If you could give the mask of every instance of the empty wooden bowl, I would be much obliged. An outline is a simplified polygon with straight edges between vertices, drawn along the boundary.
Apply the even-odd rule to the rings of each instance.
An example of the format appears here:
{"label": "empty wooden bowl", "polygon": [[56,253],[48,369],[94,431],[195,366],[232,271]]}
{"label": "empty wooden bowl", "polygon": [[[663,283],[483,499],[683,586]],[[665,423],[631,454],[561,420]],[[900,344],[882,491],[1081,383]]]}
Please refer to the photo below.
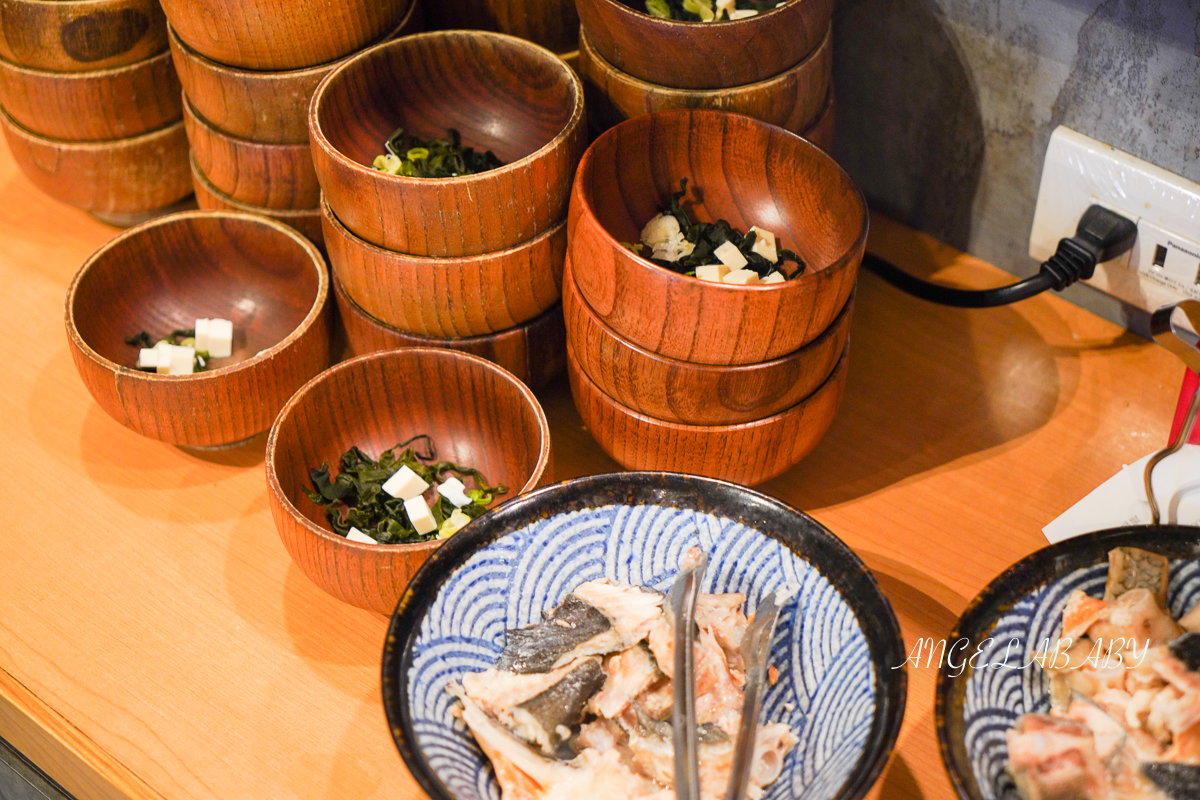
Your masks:
{"label": "empty wooden bowl", "polygon": [[583,372],[568,344],[568,372],[575,404],[587,429],[605,452],[627,469],[680,472],[705,476],[753,486],[775,477],[803,459],[827,432],[840,404],[846,383],[848,347],[844,350],[835,370],[817,390],[790,408],[769,417],[741,424],[708,426],[685,425],[656,419],[633,411],[609,397]]}
{"label": "empty wooden bowl", "polygon": [[564,276],[563,309],[568,339],[580,367],[602,392],[630,410],[664,421],[693,425],[729,425],[768,417],[795,405],[824,383],[840,359],[849,335],[853,296],[827,331],[798,351],[770,361],[736,366],[714,366],[669,359],[635,346],[610,330],[578,295],[569,263]]}
{"label": "empty wooden bowl", "polygon": [[166,21],[158,0],[0,0],[0,58],[28,68],[61,72],[90,71],[122,66],[144,60],[167,49]]}
{"label": "empty wooden bowl", "polygon": [[274,209],[242,203],[217,189],[200,169],[194,153],[190,157],[190,172],[197,203],[201,209],[233,211],[270,217],[295,229],[319,246],[324,246],[323,234],[319,209]]}
{"label": "empty wooden bowl", "polygon": [[792,0],[766,13],[741,20],[706,23],[665,20],[646,14],[642,0],[575,0],[582,27],[595,51],[620,71],[653,84],[692,89],[717,89],[755,83],[787,71],[811,53],[823,41],[831,21],[834,0]]}
{"label": "empty wooden bowl", "polygon": [[333,281],[336,303],[349,354],[358,355],[390,349],[434,347],[468,353],[484,358],[506,369],[533,390],[538,390],[563,371],[566,361],[566,338],[561,305],[557,305],[535,318],[519,326],[493,334],[461,338],[437,338],[414,335],[385,324],[368,314],[352,300],[335,276]]}
{"label": "empty wooden bowl", "polygon": [[199,170],[215,188],[235,201],[248,205],[274,209],[297,209],[310,210],[319,206],[320,187],[317,181],[308,144],[265,144],[229,135],[218,129],[198,114],[185,96],[184,102],[185,122],[194,160]]}
{"label": "empty wooden bowl", "polygon": [[358,544],[333,533],[322,508],[308,499],[303,490],[311,487],[309,470],[327,463],[335,468],[343,452],[355,445],[372,457],[421,433],[431,437],[438,458],[479,469],[489,481],[509,487],[501,502],[531,490],[549,474],[550,434],[546,417],[533,394],[512,375],[481,358],[453,351],[421,348],[375,353],[346,361],[320,374],[297,392],[278,415],[267,441],[266,466],[272,514],[284,545],[299,568],[324,591],[345,602],[381,613],[390,613],[409,579],[442,541],[401,545]]}
{"label": "empty wooden bowl", "polygon": [[313,3],[306,0],[162,0],[163,9],[172,27],[189,46],[213,61],[232,66],[256,70],[288,70],[324,64],[338,59],[380,39],[406,16],[417,0],[339,0],[335,3]]}
{"label": "empty wooden bowl", "polygon": [[801,132],[801,136],[828,153],[832,153],[836,126],[836,102],[832,85],[823,107],[816,120],[811,123],[809,127]]}
{"label": "empty wooden bowl", "polygon": [[[571,179],[586,143],[582,85],[576,74],[558,57],[537,45],[507,35],[477,31],[438,31],[390,41],[360,53],[332,71],[315,91],[308,115],[314,163],[327,202],[342,223],[360,238],[386,249],[420,256],[455,257],[505,250],[530,239],[556,225],[566,213]],[[450,127],[458,130],[465,145],[494,152],[506,165],[488,172],[455,178],[427,179],[394,176],[370,168],[375,157],[384,152],[384,141],[401,126],[421,138],[443,137]]]}
{"label": "empty wooden bowl", "polygon": [[475,256],[440,258],[412,256],[378,248],[353,235],[342,225],[325,202],[322,208],[324,237],[334,275],[351,298],[368,314],[391,326],[413,334],[434,337],[471,337],[506,330],[527,322],[559,303],[566,246],[566,220],[526,242],[507,250]]}
{"label": "empty wooden bowl", "polygon": [[[676,110],[640,116],[620,124],[599,137],[585,155],[575,178],[569,217],[569,251],[579,292],[601,320],[619,335],[645,349],[676,360],[723,365],[764,362],[798,350],[827,330],[853,291],[866,239],[869,218],[862,194],[832,158],[801,137],[749,117],[710,110]],[[795,251],[809,266],[801,276],[778,284],[746,287],[710,283],[662,268],[632,253],[620,243],[638,241],[643,226],[663,208],[683,177],[689,181],[685,206],[698,221],[724,219],[743,232],[755,225],[774,233],[781,246]]]}
{"label": "empty wooden bowl", "polygon": [[[90,256],[72,281],[66,300],[66,322],[72,356],[86,387],[103,410],[122,424],[143,435],[174,444],[193,446],[218,446],[242,441],[268,429],[277,412],[297,389],[329,364],[328,280],[322,256],[313,245],[290,228],[265,218],[237,213],[192,211],[161,217],[123,232]],[[196,318],[224,318],[233,321],[234,343],[231,358],[213,360],[213,369],[189,375],[159,375],[135,370],[139,350],[124,340],[144,330],[154,339],[176,329],[193,327]]]}
{"label": "empty wooden bowl", "polygon": [[589,121],[593,131],[601,132],[631,117],[665,109],[710,108],[744,114],[801,134],[814,122],[824,106],[830,87],[832,68],[831,26],[816,49],[804,59],[786,71],[752,84],[719,89],[680,89],[647,82],[617,69],[591,48],[587,30],[579,32],[579,69],[584,81]]}
{"label": "empty wooden bowl", "polygon": [[0,122],[13,157],[23,174],[41,190],[55,199],[99,216],[114,214],[131,214],[165,208],[191,194],[192,184],[188,168],[188,144],[182,120],[168,127],[130,138],[98,142],[71,142],[39,136],[25,129],[0,109]]}
{"label": "empty wooden bowl", "polygon": [[575,50],[579,26],[574,0],[435,0],[427,3],[426,14],[433,29],[480,29],[501,32],[532,41],[557,53]]}
{"label": "empty wooden bowl", "polygon": [[136,64],[86,72],[53,72],[22,67],[0,59],[0,103],[12,118],[28,130],[43,136],[71,141],[99,141],[131,137],[161,128],[181,118],[180,86],[168,51]]}

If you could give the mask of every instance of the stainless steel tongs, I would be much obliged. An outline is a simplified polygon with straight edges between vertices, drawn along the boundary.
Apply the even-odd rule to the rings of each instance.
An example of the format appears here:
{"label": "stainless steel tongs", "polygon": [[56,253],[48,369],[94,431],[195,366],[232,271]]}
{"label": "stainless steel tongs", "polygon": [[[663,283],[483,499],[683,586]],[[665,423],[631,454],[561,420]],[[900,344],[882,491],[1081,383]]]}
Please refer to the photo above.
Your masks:
{"label": "stainless steel tongs", "polygon": [[[1154,341],[1181,359],[1188,369],[1200,374],[1200,350],[1196,348],[1200,338],[1195,333],[1175,323],[1173,314],[1177,309],[1183,312],[1193,329],[1200,332],[1200,301],[1186,300],[1161,308],[1152,315],[1150,326]],[[1161,461],[1180,450],[1190,437],[1197,419],[1197,412],[1200,407],[1200,389],[1198,389],[1191,401],[1180,430],[1169,445],[1152,456],[1147,463],[1144,474],[1145,491],[1151,508],[1153,526],[1161,523],[1160,509],[1154,494],[1151,480],[1153,471]]]}

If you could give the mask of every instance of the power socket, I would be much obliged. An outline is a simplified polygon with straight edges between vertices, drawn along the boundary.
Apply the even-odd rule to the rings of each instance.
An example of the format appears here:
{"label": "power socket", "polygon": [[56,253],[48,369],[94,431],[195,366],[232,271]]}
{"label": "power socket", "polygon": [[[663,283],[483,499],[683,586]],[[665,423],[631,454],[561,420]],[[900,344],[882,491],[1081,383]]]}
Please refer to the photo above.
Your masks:
{"label": "power socket", "polygon": [[1200,184],[1196,183],[1062,126],[1053,131],[1046,154],[1030,238],[1030,256],[1041,262],[1053,255],[1060,239],[1073,235],[1078,221],[1089,205],[1100,204],[1137,222],[1138,236],[1131,252],[1097,266],[1094,277],[1085,282],[1147,312],[1187,298],[1200,299],[1200,219]]}

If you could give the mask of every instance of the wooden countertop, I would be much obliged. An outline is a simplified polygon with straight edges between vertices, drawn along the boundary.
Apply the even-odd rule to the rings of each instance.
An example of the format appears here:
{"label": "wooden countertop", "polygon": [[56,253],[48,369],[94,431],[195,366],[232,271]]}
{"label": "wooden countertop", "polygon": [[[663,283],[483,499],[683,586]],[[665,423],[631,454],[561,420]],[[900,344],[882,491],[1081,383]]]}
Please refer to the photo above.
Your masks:
{"label": "wooden countertop", "polygon": [[[107,417],[85,392],[68,354],[63,322],[65,287],[83,260],[115,231],[40,194],[18,173],[6,149],[0,151],[0,270],[6,297],[0,321],[0,404],[5,422],[0,441],[12,503],[0,549],[0,733],[82,800],[126,798],[183,800],[257,798],[320,800],[421,797],[393,746],[382,713],[378,675],[386,618],[340,604],[316,588],[291,563],[270,521],[262,461],[263,437],[245,448],[203,455],[141,438]],[[1166,440],[1183,369],[1169,354],[1058,298],[1045,296],[1005,309],[963,312],[925,304],[863,275],[851,335],[850,380],[841,412],[824,440],[803,464],[760,488],[812,513],[866,559],[895,608],[910,646],[919,637],[944,637],[969,599],[1008,564],[1045,544],[1040,528],[1120,468]],[[907,714],[897,751],[871,796],[895,800],[954,797],[936,749],[932,710],[935,670],[911,669]],[[870,247],[910,270],[970,286],[1008,282],[1004,273],[876,216]],[[557,479],[617,469],[584,431],[563,378],[541,394],[552,428]]]}

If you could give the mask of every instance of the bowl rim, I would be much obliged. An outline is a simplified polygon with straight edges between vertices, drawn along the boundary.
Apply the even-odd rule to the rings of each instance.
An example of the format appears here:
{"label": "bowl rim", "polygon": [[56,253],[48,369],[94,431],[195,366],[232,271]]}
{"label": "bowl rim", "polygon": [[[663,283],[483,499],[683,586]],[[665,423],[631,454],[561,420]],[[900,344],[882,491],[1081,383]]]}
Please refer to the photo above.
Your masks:
{"label": "bowl rim", "polygon": [[281,143],[261,142],[226,132],[215,125],[196,109],[185,89],[182,93],[183,116],[185,121],[191,121],[210,139],[227,142],[236,147],[263,152],[280,151],[307,151],[311,148],[308,143]]}
{"label": "bowl rim", "polygon": [[[289,226],[269,217],[238,211],[216,210],[193,210],[164,215],[122,231],[91,254],[76,273],[69,286],[65,302],[65,320],[69,338],[79,352],[110,374],[138,380],[184,384],[215,381],[232,374],[251,369],[271,360],[305,335],[324,312],[329,292],[329,278],[320,252],[309,240]],[[188,375],[162,375],[144,372],[112,361],[102,356],[87,343],[78,330],[73,312],[80,282],[100,257],[129,240],[152,228],[196,218],[217,219],[235,219],[262,225],[286,236],[302,246],[318,276],[316,296],[308,312],[289,334],[274,345],[238,363]]]}
{"label": "bowl rim", "polygon": [[[985,623],[989,631],[994,627],[996,615],[1030,593],[1087,565],[1069,557],[1077,551],[1097,550],[1105,554],[1110,548],[1123,546],[1168,547],[1191,543],[1196,558],[1200,560],[1200,527],[1162,524],[1122,526],[1086,533],[1046,545],[1016,561],[989,581],[968,604],[955,623],[946,641],[955,642],[963,638],[964,628],[981,633]],[[970,791],[978,786],[972,773],[963,773],[954,757],[949,730],[950,706],[955,685],[965,685],[975,671],[967,662],[958,677],[951,676],[948,663],[940,665],[936,679],[934,713],[939,752],[946,772],[960,800],[981,800],[981,795]],[[1096,560],[1092,566],[1107,562]]]}
{"label": "bowl rim", "polygon": [[526,403],[534,409],[541,438],[541,447],[533,473],[520,489],[512,490],[514,500],[537,486],[549,465],[550,457],[550,428],[544,410],[531,390],[512,374],[492,362],[469,353],[444,348],[426,347],[414,347],[376,351],[348,359],[324,370],[301,386],[284,405],[274,419],[267,437],[264,459],[268,489],[278,505],[289,514],[300,527],[320,540],[355,550],[381,552],[380,548],[400,552],[428,549],[436,549],[449,540],[436,539],[425,542],[397,544],[370,544],[353,542],[314,523],[298,509],[281,486],[276,466],[278,450],[278,432],[282,422],[314,386],[329,379],[332,375],[357,368],[362,362],[401,358],[411,359],[432,358],[464,359],[493,372],[518,389]]}
{"label": "bowl rim", "polygon": [[24,140],[60,150],[85,151],[107,151],[117,147],[131,147],[141,145],[158,138],[166,139],[184,128],[184,120],[182,116],[177,120],[167,125],[134,136],[111,139],[74,141],[45,136],[34,132],[22,125],[10,115],[6,109],[0,106],[0,125],[13,135],[19,136]]}
{"label": "bowl rim", "polygon": [[[307,118],[311,144],[340,166],[350,170],[351,174],[370,180],[392,179],[400,187],[464,185],[486,182],[522,168],[562,146],[584,122],[584,91],[582,81],[578,74],[555,53],[530,41],[506,34],[479,30],[441,30],[423,32],[385,41],[359,51],[326,74],[314,91],[308,107]],[[471,175],[443,178],[421,178],[393,175],[385,173],[351,159],[331,144],[321,128],[318,110],[329,86],[336,76],[359,60],[368,60],[378,51],[389,47],[402,48],[417,40],[434,39],[453,39],[493,39],[528,51],[535,58],[550,59],[552,65],[568,77],[574,96],[571,114],[552,139],[528,155],[494,169]]]}
{"label": "bowl rim", "polygon": [[[553,515],[616,504],[667,504],[678,498],[701,495],[695,506],[677,505],[732,519],[778,541],[807,563],[813,563],[800,547],[810,539],[837,556],[844,568],[836,575],[819,570],[853,611],[866,637],[875,676],[875,714],[862,754],[834,800],[855,800],[866,794],[882,772],[896,744],[907,702],[907,661],[892,669],[880,668],[880,663],[903,659],[904,641],[892,605],[861,558],[840,538],[814,518],[786,502],[732,482],[681,473],[653,471],[634,471],[584,476],[562,481],[504,502],[459,531],[423,563],[402,592],[388,627],[381,667],[381,686],[385,713],[395,746],[419,786],[435,800],[454,800],[418,749],[403,678],[412,667],[412,649],[423,619],[447,579],[478,550],[545,516],[541,502],[564,494],[575,499],[556,505]],[[760,530],[767,509],[812,527],[803,536],[789,529]],[[863,617],[869,613],[872,618],[874,637],[868,635]]]}
{"label": "bowl rim", "polygon": [[267,218],[279,221],[283,220],[320,219],[319,208],[305,209],[276,209],[249,205],[230,196],[215,186],[200,168],[196,160],[195,153],[189,146],[188,157],[192,175],[195,180],[199,181],[205,191],[233,209],[230,213],[238,213]]}
{"label": "bowl rim", "polygon": [[[692,26],[698,25],[715,26],[729,26],[749,22],[766,17],[775,12],[785,10],[778,6],[773,7],[764,13],[738,20],[724,20],[708,22],[699,22],[661,18],[636,9],[617,0],[591,0],[594,2],[621,9],[618,13],[625,12],[640,18],[651,20],[651,24],[661,24],[667,27]],[[801,2],[804,0],[784,0],[786,3]]]}
{"label": "bowl rim", "polygon": [[[0,56],[0,71],[8,71],[19,75],[39,78],[46,81],[73,82],[94,81],[115,77],[121,73],[132,73],[139,70],[153,71],[163,61],[172,62],[169,46],[167,49],[131,63],[100,69],[69,72],[42,69],[24,66],[8,60]],[[67,5],[59,0],[50,0],[46,5]]]}
{"label": "bowl rim", "polygon": [[[581,216],[586,216],[611,248],[617,248],[635,264],[666,280],[682,280],[694,285],[703,285],[714,291],[726,292],[747,290],[765,292],[787,291],[790,287],[810,282],[823,273],[836,271],[846,266],[865,246],[869,229],[870,212],[864,196],[857,184],[830,155],[800,135],[744,114],[718,110],[685,108],[656,111],[628,119],[610,128],[595,139],[584,154],[577,169],[572,188],[572,201],[578,196]],[[603,140],[620,135],[619,131],[627,126],[648,125],[656,118],[675,116],[694,117],[698,115],[736,119],[735,124],[747,124],[766,129],[770,135],[781,135],[802,143],[802,148],[809,148],[821,159],[828,161],[851,189],[862,212],[862,222],[855,240],[833,261],[816,269],[806,264],[806,270],[795,278],[772,284],[731,285],[709,282],[661,267],[624,247],[597,218],[590,198],[583,187],[585,173],[590,172],[595,149]]]}

